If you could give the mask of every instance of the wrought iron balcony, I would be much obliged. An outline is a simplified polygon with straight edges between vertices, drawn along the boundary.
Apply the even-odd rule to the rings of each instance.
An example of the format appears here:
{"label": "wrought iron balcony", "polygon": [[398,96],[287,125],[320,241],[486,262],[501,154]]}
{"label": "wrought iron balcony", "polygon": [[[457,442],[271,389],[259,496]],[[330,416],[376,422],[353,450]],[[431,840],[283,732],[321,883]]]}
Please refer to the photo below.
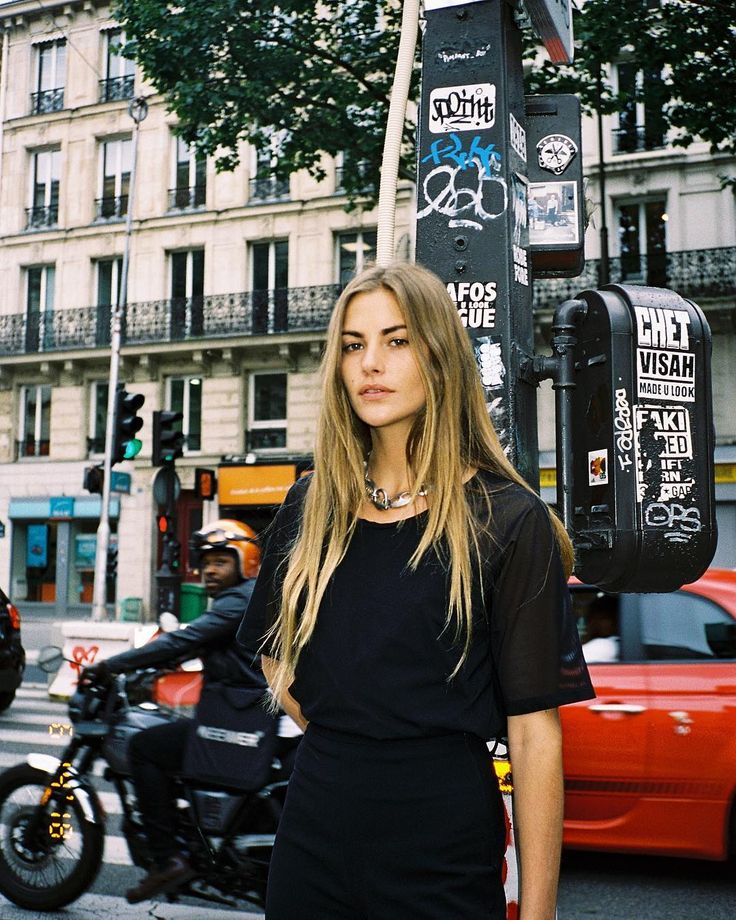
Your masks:
{"label": "wrought iron balcony", "polygon": [[176,211],[192,210],[204,208],[206,203],[206,185],[198,185],[190,187],[179,187],[168,190],[168,211]]}
{"label": "wrought iron balcony", "polygon": [[58,221],[58,201],[46,206],[36,206],[26,209],[26,229],[39,229],[53,227],[57,225]]}
{"label": "wrought iron balcony", "polygon": [[612,148],[614,154],[618,154],[647,151],[664,147],[665,143],[663,132],[659,129],[644,125],[631,125],[617,128],[612,130]]}
{"label": "wrought iron balcony", "polygon": [[[640,284],[658,287],[666,287],[695,300],[736,297],[736,246],[712,249],[680,251],[637,256],[614,257],[609,260],[609,281],[617,283]],[[536,310],[554,309],[560,302],[584,290],[599,287],[600,260],[587,260],[583,275],[570,279],[538,280],[534,282],[534,306]]]}
{"label": "wrought iron balcony", "polygon": [[[125,307],[121,332],[123,345],[158,344],[204,339],[268,335],[291,332],[319,332],[325,330],[340,290],[339,285],[326,285],[130,303]],[[70,308],[39,312],[0,315],[0,355],[24,354],[110,347],[111,306],[95,306],[76,309]]]}
{"label": "wrought iron balcony", "polygon": [[99,81],[100,93],[100,102],[108,102],[126,100],[134,97],[134,84],[135,78],[133,74],[108,78]]}
{"label": "wrought iron balcony", "polygon": [[128,194],[124,195],[105,197],[95,200],[97,220],[115,220],[124,218],[127,214],[128,202]]}
{"label": "wrought iron balcony", "polygon": [[31,114],[46,114],[62,110],[64,107],[64,87],[38,91],[31,94]]}
{"label": "wrought iron balcony", "polygon": [[288,179],[280,179],[273,176],[267,176],[260,178],[251,178],[249,181],[249,201],[256,202],[271,201],[281,199],[288,199],[290,192],[290,184]]}
{"label": "wrought iron balcony", "polygon": [[356,172],[361,181],[357,191],[367,193],[374,191],[374,184],[368,174],[368,160],[360,160],[355,165],[349,164],[335,167],[335,192],[338,194],[344,192],[344,177],[349,171]]}

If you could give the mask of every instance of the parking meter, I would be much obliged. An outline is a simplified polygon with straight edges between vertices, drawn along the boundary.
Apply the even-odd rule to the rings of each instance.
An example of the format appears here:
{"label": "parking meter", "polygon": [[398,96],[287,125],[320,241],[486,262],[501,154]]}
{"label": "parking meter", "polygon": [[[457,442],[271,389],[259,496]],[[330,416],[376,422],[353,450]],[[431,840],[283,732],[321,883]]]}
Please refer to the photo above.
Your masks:
{"label": "parking meter", "polygon": [[600,290],[583,292],[577,299],[587,302],[587,315],[579,326],[575,351],[575,387],[572,393],[573,493],[573,526],[576,548],[576,576],[609,591],[669,591],[698,579],[713,558],[717,539],[713,466],[714,438],[710,376],[711,336],[701,308],[671,291],[632,285],[609,285]]}

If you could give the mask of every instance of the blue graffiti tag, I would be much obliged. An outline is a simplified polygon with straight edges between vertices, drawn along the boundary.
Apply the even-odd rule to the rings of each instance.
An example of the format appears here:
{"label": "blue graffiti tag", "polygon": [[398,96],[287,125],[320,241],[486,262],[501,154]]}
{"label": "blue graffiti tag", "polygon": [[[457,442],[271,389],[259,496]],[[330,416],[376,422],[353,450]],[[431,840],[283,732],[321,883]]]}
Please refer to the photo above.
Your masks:
{"label": "blue graffiti tag", "polygon": [[474,160],[478,160],[485,173],[490,176],[492,171],[499,172],[501,164],[501,152],[495,149],[495,144],[481,145],[481,138],[477,135],[472,139],[469,150],[463,150],[463,140],[455,133],[450,133],[448,138],[443,138],[436,140],[431,144],[430,151],[421,161],[422,163],[430,161],[439,166],[443,160],[449,160],[455,163],[462,171],[472,165]]}

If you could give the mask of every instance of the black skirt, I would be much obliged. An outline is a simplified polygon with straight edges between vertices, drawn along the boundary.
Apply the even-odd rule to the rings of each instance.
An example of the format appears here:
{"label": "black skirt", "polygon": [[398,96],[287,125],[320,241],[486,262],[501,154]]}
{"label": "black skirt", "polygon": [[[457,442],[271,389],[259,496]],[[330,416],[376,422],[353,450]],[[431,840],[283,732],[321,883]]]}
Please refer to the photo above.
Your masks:
{"label": "black skirt", "polygon": [[311,724],[299,748],[272,857],[265,920],[503,920],[507,915],[501,874],[506,834],[503,804],[491,758],[484,741],[474,736],[460,733],[435,737],[382,741],[333,731]]}

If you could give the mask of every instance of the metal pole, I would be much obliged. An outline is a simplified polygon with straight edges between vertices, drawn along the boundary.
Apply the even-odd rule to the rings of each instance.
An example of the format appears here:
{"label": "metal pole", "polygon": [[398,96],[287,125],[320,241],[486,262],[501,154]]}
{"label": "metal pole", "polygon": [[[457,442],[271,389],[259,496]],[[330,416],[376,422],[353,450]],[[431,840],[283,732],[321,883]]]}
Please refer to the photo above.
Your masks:
{"label": "metal pole", "polygon": [[600,252],[599,285],[609,284],[610,276],[608,234],[606,211],[606,190],[603,136],[602,97],[602,63],[598,62],[598,67],[596,84],[597,88],[597,100],[596,104],[597,114],[598,142],[598,170],[599,190],[601,205]]}
{"label": "metal pole", "polygon": [[118,383],[121,340],[122,317],[127,301],[127,287],[131,237],[140,122],[146,118],[148,105],[141,96],[130,101],[128,110],[135,123],[133,137],[131,170],[127,208],[125,238],[119,297],[112,310],[109,382],[103,470],[103,484],[100,517],[97,533],[92,612],[92,621],[102,621],[107,618],[106,599],[106,579],[107,557],[110,534],[110,521],[109,508],[111,491],[112,445],[116,421],[115,416],[116,395]]}

